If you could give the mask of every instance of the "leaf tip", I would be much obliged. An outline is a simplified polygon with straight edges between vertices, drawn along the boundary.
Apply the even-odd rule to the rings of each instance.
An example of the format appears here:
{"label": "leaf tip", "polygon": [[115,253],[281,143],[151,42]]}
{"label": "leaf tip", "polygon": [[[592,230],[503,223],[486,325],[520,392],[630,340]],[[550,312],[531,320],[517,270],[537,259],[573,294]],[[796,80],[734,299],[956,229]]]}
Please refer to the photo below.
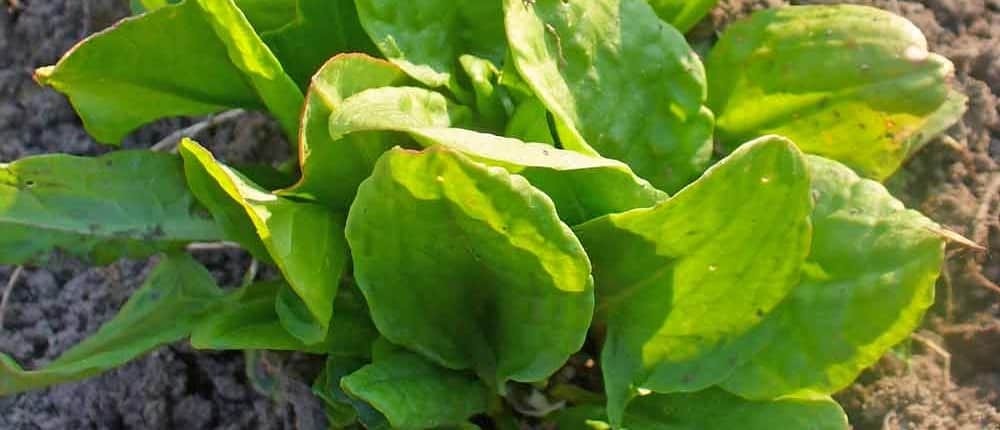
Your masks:
{"label": "leaf tip", "polygon": [[45,67],[40,67],[34,70],[33,78],[39,85],[46,86],[50,86],[51,78],[55,71],[55,66],[43,66]]}

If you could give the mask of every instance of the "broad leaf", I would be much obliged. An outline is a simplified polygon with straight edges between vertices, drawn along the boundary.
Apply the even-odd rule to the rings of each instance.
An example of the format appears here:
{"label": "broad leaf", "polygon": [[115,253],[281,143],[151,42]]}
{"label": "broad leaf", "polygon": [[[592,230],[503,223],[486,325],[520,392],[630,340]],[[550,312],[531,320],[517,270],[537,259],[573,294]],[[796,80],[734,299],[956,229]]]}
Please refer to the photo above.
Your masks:
{"label": "broad leaf", "polygon": [[818,157],[809,157],[808,163],[813,182],[813,194],[817,200],[813,217],[814,233],[811,253],[806,262],[800,283],[766,322],[775,332],[772,342],[734,373],[722,386],[745,397],[765,399],[783,395],[810,392],[830,394],[848,386],[864,368],[872,365],[894,345],[904,340],[918,326],[925,311],[934,301],[934,287],[943,259],[943,240],[935,233],[940,227],[917,212],[906,209],[878,183],[860,178],[848,168],[838,163]]}
{"label": "broad leaf", "polygon": [[495,0],[420,0],[402,1],[380,0],[355,0],[362,25],[385,57],[403,69],[409,75],[429,87],[446,87],[461,98],[467,91],[459,86],[456,74],[459,69],[458,59],[463,54],[469,54],[501,64],[506,50],[503,33],[501,4]]}
{"label": "broad leaf", "polygon": [[808,177],[802,156],[792,143],[777,137],[769,137],[747,144],[708,170],[702,178],[658,206],[602,217],[575,228],[593,263],[598,303],[598,320],[607,324],[607,336],[601,357],[612,422],[619,424],[625,404],[639,388],[665,393],[700,390],[724,380],[734,366],[746,361],[763,345],[764,336],[746,336],[781,302],[794,286],[810,243],[809,213],[811,209]]}
{"label": "broad leaf", "polygon": [[[828,397],[797,399],[792,398],[769,401],[749,401],[716,388],[694,393],[680,394],[657,394],[641,397],[632,402],[626,412],[623,427],[632,430],[808,430],[849,430],[847,418],[840,406]],[[599,407],[583,406],[559,412],[556,421],[560,429],[579,429],[590,428],[596,430],[610,428],[603,410]]]}
{"label": "broad leaf", "polygon": [[[276,308],[286,328],[306,344],[321,342],[326,335],[341,274],[347,262],[347,250],[343,235],[342,217],[321,205],[297,201],[277,196],[260,188],[235,171],[217,162],[209,152],[190,140],[183,140],[180,148],[190,184],[195,195],[221,221],[230,239],[238,242],[259,253],[263,249],[270,260],[274,261],[295,293],[290,299],[279,299]],[[302,308],[306,320],[314,329],[302,328],[285,317],[282,305]]]}
{"label": "broad leaf", "polygon": [[302,99],[301,93],[231,0],[188,0],[179,4],[165,6],[137,17],[127,19],[108,30],[89,37],[70,51],[54,66],[38,69],[35,79],[66,94],[81,117],[88,132],[102,143],[118,144],[126,134],[139,126],[164,117],[203,115],[231,108],[268,109],[279,121],[289,137],[295,136]]}
{"label": "broad leaf", "polygon": [[[296,0],[293,20],[280,28],[268,31],[258,29],[262,34],[263,41],[269,46],[290,76],[302,88],[306,88],[310,83],[310,79],[328,59],[336,54],[351,52],[375,53],[376,49],[367,35],[361,27],[353,0]],[[243,4],[246,0],[239,5],[246,10]],[[291,0],[282,0],[286,3]]]}
{"label": "broad leaf", "polygon": [[88,158],[57,154],[28,157],[9,164],[0,165],[0,264],[20,264],[41,259],[50,251],[58,249],[104,264],[123,256],[144,257],[160,251],[183,246],[187,242],[220,240],[221,233],[187,189],[180,160],[172,155],[133,151],[121,151],[95,158]]}
{"label": "broad leaf", "polygon": [[670,23],[680,31],[685,33],[695,26],[712,8],[719,0],[647,0],[661,19]]}
{"label": "broad leaf", "polygon": [[333,316],[325,340],[319,344],[307,345],[287,331],[281,323],[276,308],[277,295],[288,286],[282,281],[272,281],[252,284],[231,293],[222,307],[193,330],[191,344],[198,349],[232,350],[239,349],[304,351],[348,357],[367,358],[370,354],[370,345],[379,335],[371,322],[366,306],[359,292],[348,288],[338,289]]}
{"label": "broad leaf", "polygon": [[949,96],[953,67],[947,59],[928,52],[925,38],[915,26],[904,18],[870,7],[842,5],[838,6],[794,6],[762,11],[728,29],[712,52],[708,62],[710,105],[717,114],[718,139],[730,149],[760,135],[777,134],[789,137],[806,152],[837,160],[853,168],[866,177],[882,180],[896,171],[905,158],[931,136],[959,119],[964,108],[956,106],[961,101],[953,100],[951,108],[939,111],[949,98],[962,99],[957,93]]}
{"label": "broad leaf", "polygon": [[334,142],[329,131],[329,118],[333,110],[343,103],[344,99],[367,89],[407,84],[407,76],[397,67],[388,62],[363,55],[347,54],[336,56],[323,66],[312,79],[312,83],[307,93],[300,134],[299,149],[302,178],[296,185],[281,193],[310,198],[346,212],[354,198],[359,184],[369,176],[376,160],[386,150],[396,144],[391,137],[383,133],[357,133]]}
{"label": "broad leaf", "polygon": [[673,192],[699,175],[708,164],[711,154],[712,114],[704,106],[706,91],[704,71],[700,61],[677,30],[661,21],[644,0],[584,0],[569,2],[558,0],[505,0],[507,34],[517,69],[555,118],[561,140],[566,149],[599,154],[624,161],[638,174],[665,191]]}
{"label": "broad leaf", "polygon": [[505,380],[536,381],[549,376],[582,346],[593,309],[593,294],[589,263],[579,242],[558,218],[550,199],[522,178],[498,168],[488,168],[444,147],[438,146],[419,152],[395,148],[381,158],[371,178],[362,185],[347,221],[347,237],[352,249],[356,280],[367,299],[377,328],[388,340],[418,352],[440,365],[454,369],[474,369],[490,386],[503,391]]}
{"label": "broad leaf", "polygon": [[188,336],[194,325],[219,304],[223,295],[206,269],[186,254],[172,254],[161,262],[138,291],[134,294],[113,319],[103,325],[95,334],[69,350],[43,369],[24,371],[9,356],[0,354],[0,396],[41,388],[51,385],[84,379],[122,365],[161,345],[171,343]]}
{"label": "broad leaf", "polygon": [[486,412],[491,394],[487,387],[473,376],[441,367],[412,352],[402,351],[376,361],[343,378],[341,384],[346,393],[369,403],[386,416],[393,429],[422,429],[459,425],[475,414]]}
{"label": "broad leaf", "polygon": [[380,88],[363,92],[346,100],[330,118],[330,135],[350,137],[353,133],[379,131],[394,131],[406,133],[421,146],[428,147],[439,144],[449,147],[488,165],[504,167],[510,172],[523,176],[553,199],[561,218],[568,223],[577,224],[603,215],[654,205],[667,196],[633,174],[627,166],[617,161],[553,148],[545,144],[526,143],[513,139],[456,128],[446,128],[449,123],[458,122],[462,111],[451,105],[437,92],[416,88]]}

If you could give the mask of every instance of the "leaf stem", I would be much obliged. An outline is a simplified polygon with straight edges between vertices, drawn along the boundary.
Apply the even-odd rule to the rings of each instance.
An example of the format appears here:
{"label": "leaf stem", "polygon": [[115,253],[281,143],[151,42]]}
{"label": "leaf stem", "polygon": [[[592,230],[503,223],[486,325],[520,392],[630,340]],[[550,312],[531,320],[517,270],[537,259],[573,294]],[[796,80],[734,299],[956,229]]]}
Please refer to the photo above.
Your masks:
{"label": "leaf stem", "polygon": [[19,280],[23,272],[23,266],[17,266],[12,273],[7,283],[2,295],[2,299],[0,299],[0,329],[3,328],[5,312],[7,307],[12,290]]}
{"label": "leaf stem", "polygon": [[182,139],[187,138],[192,138],[208,129],[233,120],[243,115],[246,111],[242,109],[233,109],[217,114],[210,115],[205,119],[188,127],[175,131],[155,144],[150,149],[151,151],[166,152],[176,152],[177,146]]}

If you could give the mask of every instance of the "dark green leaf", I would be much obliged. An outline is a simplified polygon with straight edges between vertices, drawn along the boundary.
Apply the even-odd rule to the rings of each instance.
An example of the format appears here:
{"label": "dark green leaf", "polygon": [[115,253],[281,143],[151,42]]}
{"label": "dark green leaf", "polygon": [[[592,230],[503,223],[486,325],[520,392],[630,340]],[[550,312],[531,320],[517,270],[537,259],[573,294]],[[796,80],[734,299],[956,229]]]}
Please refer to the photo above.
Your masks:
{"label": "dark green leaf", "polygon": [[262,39],[270,48],[288,73],[301,88],[306,88],[310,84],[310,79],[328,59],[336,54],[351,52],[375,53],[376,49],[361,26],[353,0],[296,0],[297,7],[293,10],[295,18],[280,28],[269,31],[257,29],[262,33]]}
{"label": "dark green leaf", "polygon": [[458,60],[462,54],[469,54],[501,64],[506,52],[503,33],[501,4],[494,0],[421,0],[399,1],[375,0],[356,0],[357,6],[362,25],[385,57],[397,65],[413,78],[430,87],[446,87],[461,98],[467,92],[459,86],[456,76],[459,67]]}
{"label": "dark green leaf", "polygon": [[789,137],[806,152],[834,159],[850,166],[866,177],[883,180],[897,170],[906,157],[930,137],[958,120],[964,110],[962,96],[954,93],[949,97],[953,66],[946,58],[928,52],[926,41],[918,28],[904,18],[870,7],[842,5],[838,6],[795,6],[762,11],[728,29],[712,52],[708,62],[710,105],[718,115],[718,139],[730,149],[760,135],[779,134]]}
{"label": "dark green leaf", "polygon": [[35,79],[68,95],[89,133],[102,143],[118,144],[126,134],[141,125],[163,117],[203,115],[235,107],[270,110],[280,122],[289,138],[295,136],[303,98],[301,93],[231,0],[188,0],[180,4],[165,6],[140,16],[124,20],[112,28],[89,37],[66,54],[55,66],[38,69]]}
{"label": "dark green leaf", "polygon": [[812,216],[814,231],[811,254],[807,259],[799,284],[766,322],[776,333],[771,342],[750,361],[737,369],[722,387],[746,397],[764,399],[807,392],[831,394],[848,386],[864,368],[872,365],[893,346],[902,341],[918,326],[925,311],[934,301],[934,287],[943,259],[943,240],[936,232],[941,228],[917,212],[906,209],[878,183],[860,178],[848,168],[835,162],[811,155],[808,160],[817,206]]}
{"label": "dark green leaf", "polygon": [[699,175],[708,164],[711,154],[712,114],[704,106],[706,91],[704,71],[700,61],[677,30],[661,21],[644,0],[582,0],[570,2],[559,0],[505,0],[507,34],[517,69],[555,118],[561,142],[566,149],[599,154],[624,161],[637,173],[659,188],[673,192]]}
{"label": "dark green leaf", "polygon": [[794,287],[810,242],[810,211],[809,180],[802,155],[792,143],[777,137],[767,137],[746,145],[708,170],[703,177],[660,205],[599,218],[575,228],[594,265],[594,273],[598,302],[598,320],[607,323],[607,337],[602,353],[602,363],[612,422],[620,424],[625,404],[640,388],[664,393],[700,390],[724,380],[733,367],[749,359],[767,339],[760,336],[746,336]]}
{"label": "dark green leaf", "polygon": [[441,367],[414,353],[402,351],[366,366],[342,379],[341,384],[346,393],[368,402],[385,415],[393,428],[402,430],[435,428],[441,426],[458,426],[474,415],[486,411],[490,400],[490,390],[473,376]]}
{"label": "dark green leaf", "polygon": [[558,369],[582,344],[591,319],[593,296],[589,262],[579,242],[558,218],[550,199],[522,178],[498,168],[488,168],[444,147],[436,146],[420,153],[396,148],[382,156],[371,178],[362,185],[348,218],[347,235],[354,259],[356,280],[368,301],[376,325],[386,339],[415,351],[450,369],[474,369],[490,386],[502,390],[505,380],[538,381]]}
{"label": "dark green leaf", "polygon": [[31,157],[0,166],[0,264],[20,264],[39,259],[53,249],[60,249],[75,255],[90,258],[99,264],[108,263],[122,256],[143,257],[164,250],[179,247],[188,242],[220,240],[222,234],[188,191],[179,157],[149,152],[121,151],[95,158],[87,158],[56,154]]}
{"label": "dark green leaf", "polygon": [[140,356],[161,345],[177,341],[186,337],[197,323],[222,300],[223,294],[216,286],[211,274],[201,265],[185,254],[174,254],[164,259],[152,273],[140,289],[134,294],[113,319],[103,325],[95,334],[69,350],[44,368],[31,371],[22,370],[9,356],[0,354],[0,396],[36,389],[60,383],[80,380],[114,368]]}

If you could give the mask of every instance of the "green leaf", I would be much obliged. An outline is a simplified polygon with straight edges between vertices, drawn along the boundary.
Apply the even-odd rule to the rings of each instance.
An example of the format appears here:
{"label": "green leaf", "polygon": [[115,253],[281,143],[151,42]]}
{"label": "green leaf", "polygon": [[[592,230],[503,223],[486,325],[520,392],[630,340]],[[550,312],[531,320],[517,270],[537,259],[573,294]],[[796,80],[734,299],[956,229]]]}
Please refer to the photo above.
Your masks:
{"label": "green leaf", "polygon": [[433,128],[418,128],[409,130],[409,134],[419,143],[427,147],[438,144],[457,150],[477,161],[493,166],[503,167],[511,173],[522,176],[552,199],[561,219],[569,225],[575,225],[605,215],[640,208],[653,206],[667,198],[666,194],[654,188],[644,180],[635,176],[627,166],[617,161],[553,148],[543,144],[526,143],[513,139],[459,129]]}
{"label": "green leaf", "polygon": [[195,328],[191,336],[191,345],[199,349],[228,350],[248,349],[253,350],[299,350],[321,354],[325,345],[321,344],[311,348],[300,341],[282,327],[275,310],[275,300],[283,281],[271,281],[252,284],[235,291],[227,298],[223,306]]}
{"label": "green leaf", "polygon": [[767,321],[775,333],[772,341],[751,360],[737,369],[722,387],[745,397],[763,399],[789,394],[815,393],[830,394],[848,386],[864,368],[872,365],[895,345],[904,340],[918,326],[925,311],[933,302],[935,285],[943,260],[944,241],[935,232],[941,228],[914,210],[907,210],[878,183],[860,178],[848,168],[835,162],[811,155],[808,160],[817,206],[812,216],[814,233],[811,253],[806,262],[800,283]]}
{"label": "green leaf", "polygon": [[330,134],[334,136],[350,136],[357,132],[392,131],[406,133],[421,146],[428,147],[439,144],[449,147],[488,165],[503,167],[509,171],[523,176],[553,199],[561,218],[568,223],[575,224],[604,215],[654,205],[667,196],[633,174],[627,166],[617,161],[553,148],[545,144],[526,143],[513,139],[456,128],[446,128],[449,123],[460,122],[465,111],[452,105],[439,93],[425,89],[404,87],[396,88],[388,87],[368,90],[349,98],[330,117]]}
{"label": "green leaf", "polygon": [[166,257],[149,276],[145,283],[128,301],[114,318],[102,326],[95,334],[69,350],[43,369],[25,371],[7,355],[0,354],[0,396],[4,396],[66,382],[81,380],[119,366],[161,345],[171,343],[188,336],[193,326],[219,303],[223,295],[206,269],[187,255],[178,253]]}
{"label": "green leaf", "polygon": [[302,178],[295,186],[281,193],[313,199],[340,211],[347,211],[353,201],[359,184],[370,175],[375,162],[382,153],[396,144],[391,137],[383,133],[357,133],[335,142],[329,133],[329,118],[333,110],[342,104],[344,99],[367,89],[407,84],[407,77],[398,67],[385,61],[358,54],[346,54],[334,57],[313,77],[311,86],[307,94],[299,141]]}
{"label": "green leaf", "polygon": [[[770,401],[749,401],[716,388],[694,393],[674,394],[657,394],[640,397],[629,406],[624,419],[624,428],[631,430],[734,430],[849,430],[847,418],[840,406],[828,397],[807,398],[803,399],[789,398]],[[573,429],[586,428],[606,430],[610,428],[600,407],[584,406],[568,409],[558,414],[556,421],[560,429]]]}
{"label": "green leaf", "polygon": [[683,33],[687,32],[702,20],[702,19],[714,6],[719,0],[647,0],[660,18],[670,23]]}
{"label": "green leaf", "polygon": [[810,242],[810,211],[809,180],[802,155],[791,142],[772,136],[747,144],[708,170],[703,177],[660,205],[599,218],[575,228],[593,263],[598,303],[598,320],[607,323],[607,337],[601,357],[612,422],[618,425],[628,399],[641,388],[663,393],[700,390],[722,381],[736,365],[749,359],[767,338],[747,335],[794,287]]}
{"label": "green leaf", "polygon": [[499,132],[503,130],[507,119],[507,113],[505,107],[506,96],[498,87],[500,72],[496,65],[489,60],[470,55],[462,55],[458,60],[467,77],[471,82],[474,92],[474,104],[477,114],[476,118],[476,127],[483,130]]}
{"label": "green leaf", "polygon": [[235,3],[243,13],[258,34],[262,34],[279,29],[294,22],[299,18],[303,0],[234,0]]}
{"label": "green leaf", "polygon": [[330,355],[328,358],[320,379],[318,378],[313,387],[313,391],[317,394],[334,413],[337,421],[344,422],[345,427],[358,421],[366,430],[392,430],[388,421],[383,414],[364,401],[348,395],[341,386],[341,380],[365,366],[369,362],[353,358],[334,356]]}
{"label": "green leaf", "polygon": [[[344,238],[342,217],[324,206],[312,203],[301,202],[278,196],[261,189],[237,172],[217,162],[209,152],[191,140],[186,139],[179,145],[192,191],[223,225],[229,238],[244,245],[253,252],[260,253],[262,248],[266,256],[276,264],[295,293],[292,298],[279,298],[276,307],[285,327],[306,344],[312,344],[322,341],[326,335],[341,274],[347,263],[347,250]],[[288,311],[298,311],[313,329],[305,327],[286,317]]]}
{"label": "green leaf", "polygon": [[325,340],[319,344],[306,345],[284,328],[276,310],[276,303],[281,292],[289,290],[285,281],[270,281],[252,284],[233,293],[227,298],[224,306],[196,327],[191,337],[191,344],[198,349],[232,350],[241,349],[302,351],[348,357],[369,358],[371,342],[378,337],[360,293],[349,288],[339,288],[334,306],[333,316]]}
{"label": "green leaf", "polygon": [[42,259],[51,250],[58,249],[104,264],[123,256],[144,257],[159,251],[180,247],[189,242],[220,240],[221,233],[188,191],[179,157],[163,154],[134,151],[121,151],[95,158],[88,158],[57,154],[28,157],[9,164],[0,164],[0,243],[0,264],[20,264]]}
{"label": "green leaf", "polygon": [[112,28],[89,37],[71,50],[54,66],[37,69],[36,80],[66,94],[81,117],[88,132],[101,143],[118,144],[124,136],[139,126],[164,117],[202,115],[237,107],[252,109],[267,108],[279,120],[289,138],[296,136],[298,116],[303,101],[301,93],[231,0],[188,0],[177,5],[168,5],[142,15],[122,21]]}
{"label": "green leaf", "polygon": [[157,9],[168,4],[176,3],[180,0],[130,0],[130,6],[133,14],[138,14]]}
{"label": "green leaf", "polygon": [[532,142],[543,143],[551,146],[555,146],[555,142],[553,137],[553,133],[549,126],[548,119],[548,112],[543,104],[537,98],[530,98],[517,105],[512,116],[506,125],[504,136],[518,139],[527,142]]}
{"label": "green leaf", "polygon": [[[264,42],[268,45],[288,73],[301,88],[306,88],[310,84],[310,79],[324,63],[336,54],[351,52],[376,53],[376,49],[361,26],[353,0],[297,0],[293,9],[294,19],[282,27],[271,31],[258,29]],[[286,4],[291,1],[283,0]]]}
{"label": "green leaf", "polygon": [[806,152],[837,160],[853,168],[866,177],[882,180],[894,173],[909,154],[936,130],[942,130],[959,119],[964,108],[954,107],[940,112],[943,104],[948,103],[953,66],[946,58],[927,52],[927,43],[918,28],[904,18],[870,7],[841,5],[837,6],[796,6],[762,11],[728,29],[712,52],[708,62],[710,105],[718,115],[718,139],[730,149],[762,134],[781,134],[794,141]]}
{"label": "green leaf", "polygon": [[677,30],[661,21],[644,0],[584,0],[569,2],[558,0],[505,0],[506,30],[517,69],[555,118],[560,138],[564,148],[589,153],[597,153],[626,162],[638,174],[665,191],[673,192],[700,174],[708,164],[711,154],[712,114],[704,106],[706,91],[704,71],[700,61]]}
{"label": "green leaf", "polygon": [[341,384],[346,393],[368,402],[384,414],[394,429],[424,429],[442,426],[457,426],[468,420],[471,416],[487,411],[491,393],[488,388],[473,376],[441,367],[414,353],[403,351],[377,361],[342,379]]}
{"label": "green leaf", "polygon": [[501,64],[506,52],[503,33],[503,18],[500,2],[493,0],[486,1],[476,0],[421,0],[401,1],[379,0],[356,0],[358,12],[363,27],[384,55],[413,78],[430,87],[446,87],[461,99],[468,92],[459,86],[456,75],[459,69],[458,59],[463,54],[469,54]]}
{"label": "green leaf", "polygon": [[363,183],[347,220],[347,237],[354,257],[355,277],[368,302],[377,328],[388,340],[418,352],[447,369],[473,369],[491,386],[502,391],[505,380],[538,381],[550,375],[582,346],[593,310],[593,294],[589,263],[578,240],[558,218],[550,199],[522,178],[498,168],[488,168],[444,147],[438,146],[419,152],[395,148],[381,157],[371,178]]}

